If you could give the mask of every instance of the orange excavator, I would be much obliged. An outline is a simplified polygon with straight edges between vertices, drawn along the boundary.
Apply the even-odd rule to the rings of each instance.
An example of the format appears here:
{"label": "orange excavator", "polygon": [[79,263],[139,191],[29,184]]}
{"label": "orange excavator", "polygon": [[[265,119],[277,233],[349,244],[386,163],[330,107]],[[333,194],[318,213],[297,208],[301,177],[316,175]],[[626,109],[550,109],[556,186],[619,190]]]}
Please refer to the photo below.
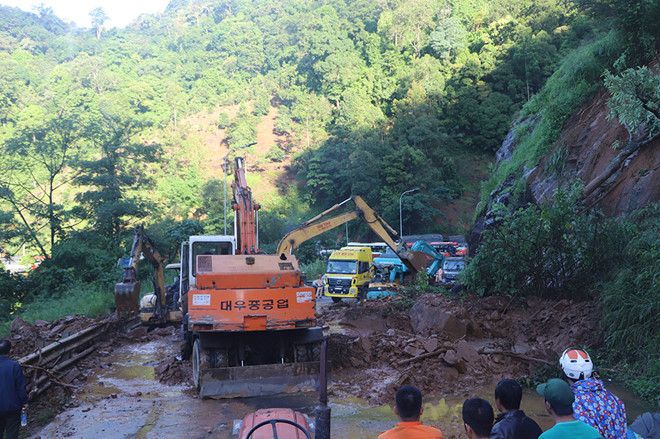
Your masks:
{"label": "orange excavator", "polygon": [[234,236],[209,235],[205,236],[191,236],[188,242],[183,243],[181,254],[181,301],[183,314],[182,329],[184,359],[191,355],[193,380],[202,397],[241,397],[293,392],[318,387],[319,372],[319,351],[323,336],[321,328],[316,325],[316,308],[314,288],[306,286],[297,259],[291,254],[266,255],[259,250],[257,229],[259,205],[253,201],[251,191],[246,183],[243,159],[239,157],[235,159],[232,206],[235,213]]}

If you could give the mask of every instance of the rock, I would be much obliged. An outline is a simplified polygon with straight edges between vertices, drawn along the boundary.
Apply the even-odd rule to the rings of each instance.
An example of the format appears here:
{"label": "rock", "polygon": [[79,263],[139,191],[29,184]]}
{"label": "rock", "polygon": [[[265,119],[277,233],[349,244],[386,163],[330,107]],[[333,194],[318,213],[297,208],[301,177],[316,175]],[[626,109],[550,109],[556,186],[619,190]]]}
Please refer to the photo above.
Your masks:
{"label": "rock", "polygon": [[10,329],[11,333],[16,333],[21,332],[24,328],[33,326],[28,322],[19,317],[16,317],[12,322],[10,326]]}
{"label": "rock", "polygon": [[404,373],[404,374],[401,375],[397,381],[396,387],[397,389],[401,387],[406,384],[406,383],[409,379],[409,375]]}
{"label": "rock", "polygon": [[443,368],[439,369],[437,373],[446,381],[451,383],[457,380],[459,376],[459,373],[457,369],[450,367],[441,367]]}
{"label": "rock", "polygon": [[458,320],[451,312],[444,311],[438,308],[430,308],[418,302],[409,311],[411,325],[415,333],[420,334],[432,332],[445,332],[450,339],[457,339],[466,335],[466,326],[463,322]]}
{"label": "rock", "polygon": [[425,352],[424,350],[410,345],[409,345],[404,348],[404,352],[409,355],[413,357],[419,356]]}
{"label": "rock", "polygon": [[62,381],[66,383],[72,383],[81,373],[78,369],[74,368],[61,378],[61,382]]}
{"label": "rock", "polygon": [[377,333],[381,333],[387,330],[386,324],[384,319],[373,316],[368,315],[364,316],[360,316],[352,320],[347,319],[349,318],[344,318],[341,323],[344,325],[352,327],[362,336],[367,336],[375,332]]}
{"label": "rock", "polygon": [[478,352],[468,343],[464,340],[461,340],[458,344],[456,348],[456,355],[461,359],[469,363],[474,363],[478,362],[481,358]]}
{"label": "rock", "polygon": [[452,366],[455,365],[459,362],[459,358],[456,354],[456,351],[452,350],[449,350],[444,354],[443,359],[446,363]]}
{"label": "rock", "polygon": [[356,368],[361,367],[364,363],[363,361],[355,357],[350,357],[349,360],[352,366]]}
{"label": "rock", "polygon": [[371,343],[369,339],[365,337],[361,337],[360,340],[360,344],[362,348],[365,352],[367,356],[367,357],[371,357],[372,353],[371,348]]}
{"label": "rock", "polygon": [[147,335],[148,329],[147,327],[143,326],[139,326],[131,331],[130,332],[130,336],[133,337],[137,338],[142,337]]}
{"label": "rock", "polygon": [[428,353],[433,352],[437,349],[438,345],[438,340],[436,336],[432,336],[424,342],[424,348]]}

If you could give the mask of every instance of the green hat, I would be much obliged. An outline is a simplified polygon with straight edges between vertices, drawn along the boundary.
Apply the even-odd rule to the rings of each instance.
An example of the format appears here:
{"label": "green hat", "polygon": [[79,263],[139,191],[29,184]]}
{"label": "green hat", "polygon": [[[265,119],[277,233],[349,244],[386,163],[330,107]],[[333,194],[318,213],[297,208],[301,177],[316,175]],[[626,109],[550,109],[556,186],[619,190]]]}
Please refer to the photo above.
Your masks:
{"label": "green hat", "polygon": [[537,392],[544,397],[545,400],[548,401],[553,409],[571,407],[575,399],[574,393],[568,384],[563,379],[551,379],[546,383],[537,386]]}

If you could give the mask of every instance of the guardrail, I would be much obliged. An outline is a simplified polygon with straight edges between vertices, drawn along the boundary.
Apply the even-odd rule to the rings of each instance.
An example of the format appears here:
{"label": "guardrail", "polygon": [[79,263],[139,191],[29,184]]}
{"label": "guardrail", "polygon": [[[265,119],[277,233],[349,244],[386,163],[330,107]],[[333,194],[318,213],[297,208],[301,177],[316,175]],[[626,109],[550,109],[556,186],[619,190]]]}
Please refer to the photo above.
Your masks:
{"label": "guardrail", "polygon": [[76,386],[70,384],[81,372],[73,372],[72,366],[95,350],[95,343],[110,329],[110,322],[105,322],[87,328],[42,348],[33,353],[18,360],[26,377],[28,397],[32,400],[49,388],[53,383],[65,387],[75,388]]}

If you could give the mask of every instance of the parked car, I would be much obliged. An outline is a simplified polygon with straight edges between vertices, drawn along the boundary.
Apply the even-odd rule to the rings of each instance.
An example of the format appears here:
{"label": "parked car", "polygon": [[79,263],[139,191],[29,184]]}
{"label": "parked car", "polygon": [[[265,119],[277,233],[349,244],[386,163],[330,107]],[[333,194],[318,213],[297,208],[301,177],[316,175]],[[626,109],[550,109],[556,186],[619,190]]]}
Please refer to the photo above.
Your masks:
{"label": "parked car", "polygon": [[444,260],[443,266],[442,283],[456,283],[459,273],[463,270],[465,263],[464,259],[461,257],[449,257]]}

